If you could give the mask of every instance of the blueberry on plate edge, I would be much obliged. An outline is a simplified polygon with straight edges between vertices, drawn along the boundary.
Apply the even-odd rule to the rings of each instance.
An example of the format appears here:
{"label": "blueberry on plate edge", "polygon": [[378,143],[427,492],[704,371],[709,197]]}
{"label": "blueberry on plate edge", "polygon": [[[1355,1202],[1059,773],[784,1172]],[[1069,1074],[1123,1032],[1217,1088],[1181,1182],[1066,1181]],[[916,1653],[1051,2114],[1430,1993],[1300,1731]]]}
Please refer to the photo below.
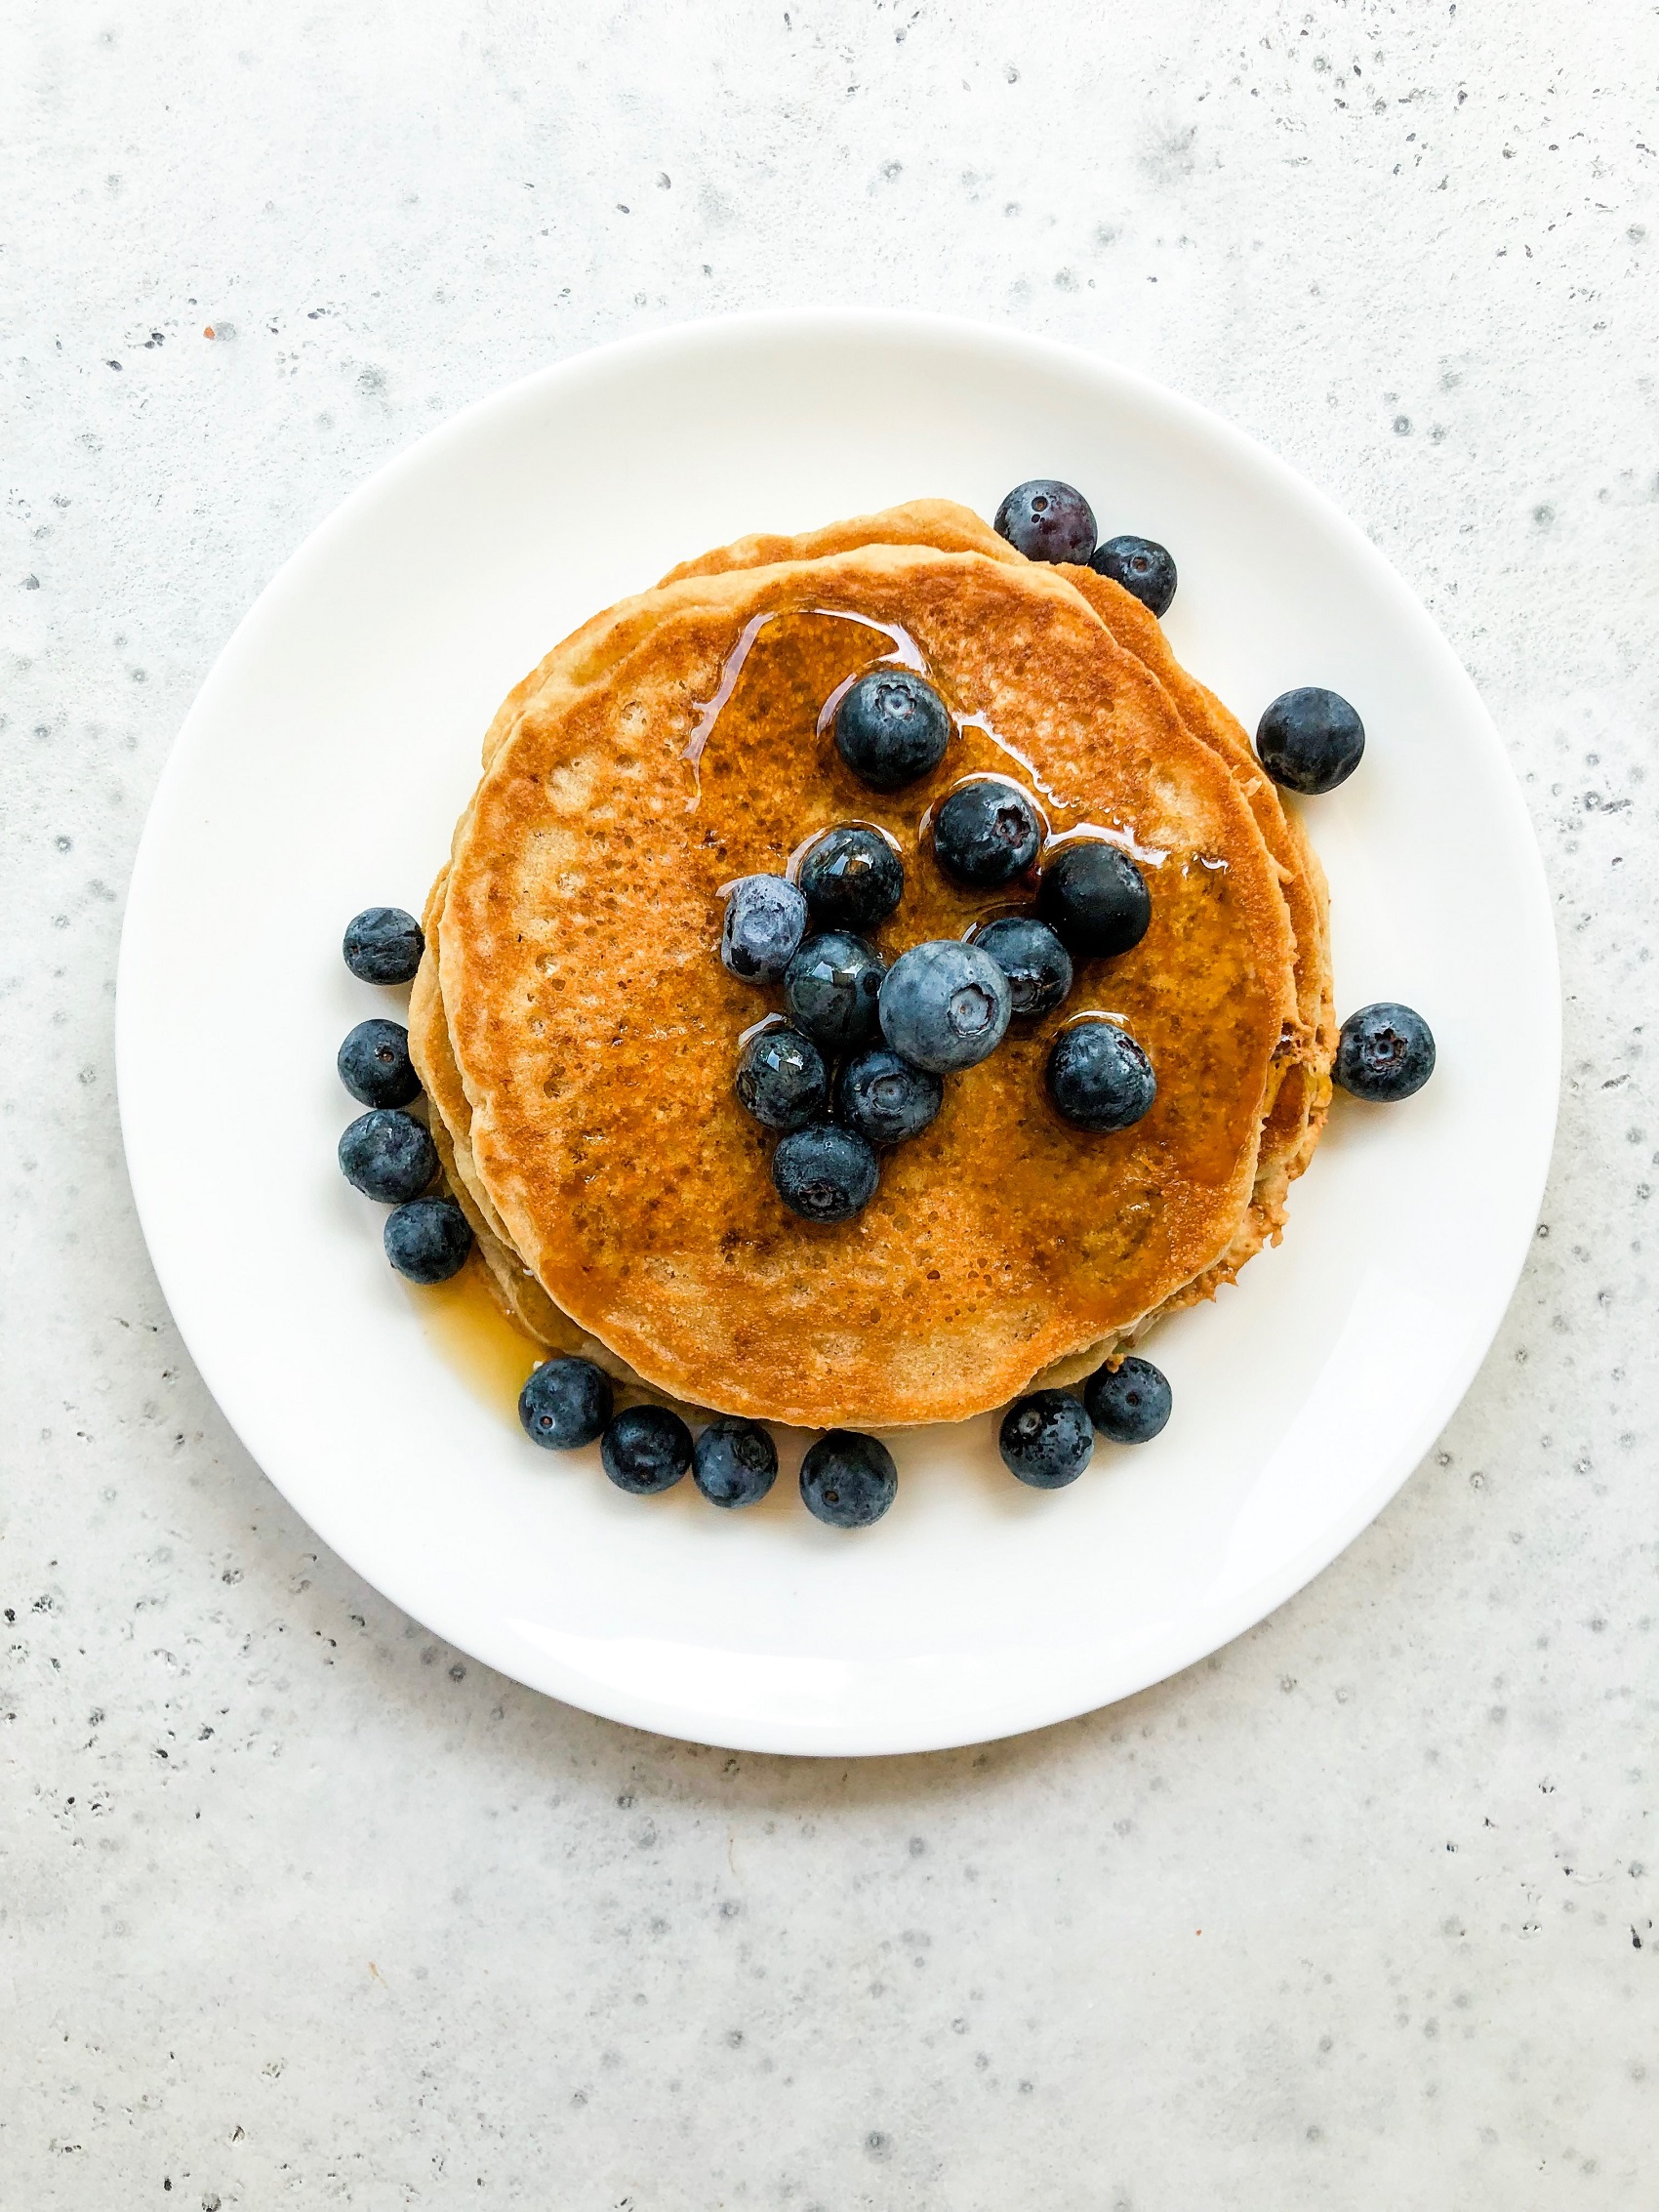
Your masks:
{"label": "blueberry on plate edge", "polygon": [[687,1423],[671,1410],[648,1403],[617,1411],[600,1437],[600,1462],[613,1485],[632,1495],[655,1495],[668,1491],[685,1475],[693,1459],[693,1438]]}
{"label": "blueberry on plate edge", "polygon": [[1344,697],[1320,686],[1305,686],[1278,695],[1265,710],[1257,728],[1256,756],[1274,781],[1303,796],[1320,796],[1336,788],[1357,768],[1364,750],[1365,732],[1359,715]]}
{"label": "blueberry on plate edge", "polygon": [[577,1450],[600,1438],[613,1414],[614,1394],[610,1377],[592,1362],[576,1356],[555,1356],[539,1365],[522,1387],[518,1403],[519,1420],[532,1441],[546,1450]]}
{"label": "blueberry on plate edge", "polygon": [[389,1109],[409,1104],[421,1091],[421,1084],[409,1054],[407,1027],[384,1018],[371,1018],[356,1025],[342,1043],[337,1057],[337,1071],[344,1087],[361,1105]]}
{"label": "blueberry on plate edge", "polygon": [[759,1421],[737,1416],[718,1416],[699,1433],[693,1451],[693,1474],[697,1489],[711,1503],[728,1509],[757,1503],[770,1493],[778,1471],[778,1452],[769,1432]]}
{"label": "blueberry on plate edge", "polygon": [[343,957],[349,971],[360,980],[381,985],[393,985],[411,982],[419,967],[425,947],[423,928],[415,917],[395,907],[370,907],[351,919],[343,937]]}
{"label": "blueberry on plate edge", "polygon": [[1008,1408],[999,1426],[999,1453],[1008,1470],[1029,1487],[1050,1490],[1066,1487],[1080,1476],[1093,1454],[1094,1439],[1090,1418],[1081,1400],[1068,1390],[1041,1389],[1023,1395]]}
{"label": "blueberry on plate edge", "polygon": [[1149,1442],[1160,1433],[1171,1415],[1172,1392],[1165,1374],[1152,1363],[1132,1354],[1103,1366],[1083,1385],[1083,1402],[1094,1427],[1112,1444],[1131,1445]]}
{"label": "blueberry on plate edge", "polygon": [[362,1194],[383,1204],[400,1205],[421,1195],[438,1172],[438,1157],[430,1133],[417,1119],[401,1109],[374,1109],[358,1117],[343,1133],[338,1146],[339,1165],[347,1181]]}
{"label": "blueberry on plate edge", "polygon": [[1030,479],[1011,489],[999,504],[993,521],[994,530],[1029,559],[1041,562],[1088,564],[1097,543],[1097,521],[1086,498],[1074,487],[1059,479]]}
{"label": "blueberry on plate edge", "polygon": [[1332,1080],[1350,1094],[1370,1102],[1394,1103],[1414,1095],[1428,1082],[1436,1067],[1436,1043],[1428,1023],[1413,1009],[1398,1003],[1378,1002],[1358,1009],[1343,1022],[1332,1069]]}
{"label": "blueberry on plate edge", "polygon": [[815,1442],[804,1454],[799,1473],[800,1495],[809,1511],[828,1526],[843,1529],[866,1528],[880,1518],[892,1506],[898,1487],[897,1469],[890,1451],[876,1437],[845,1429],[832,1429]]}
{"label": "blueberry on plate edge", "polygon": [[396,1207],[385,1218],[383,1233],[384,1249],[392,1268],[407,1280],[427,1288],[452,1278],[464,1267],[473,1243],[473,1233],[459,1204],[450,1196],[418,1197]]}

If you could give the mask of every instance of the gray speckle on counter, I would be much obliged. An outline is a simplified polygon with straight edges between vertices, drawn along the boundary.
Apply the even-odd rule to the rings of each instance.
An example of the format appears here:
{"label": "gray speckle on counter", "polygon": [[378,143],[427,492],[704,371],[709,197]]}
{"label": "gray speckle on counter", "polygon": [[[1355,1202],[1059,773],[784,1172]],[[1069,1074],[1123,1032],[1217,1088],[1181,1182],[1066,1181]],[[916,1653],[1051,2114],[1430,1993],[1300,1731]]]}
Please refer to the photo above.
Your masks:
{"label": "gray speckle on counter", "polygon": [[[1375,2212],[1650,2207],[1659,2007],[1652,1201],[1659,1166],[1652,1021],[1659,308],[1652,107],[1659,21],[1639,0],[1270,7],[1234,0],[1076,11],[1054,0],[539,8],[500,1],[245,11],[21,0],[0,34],[5,533],[0,581],[3,1349],[0,2165],[17,2207],[424,2207],[1153,2212],[1211,2204]],[[1024,1741],[911,1761],[802,1765],[655,1741],[541,1700],[436,1645],[321,1550],[230,1437],[183,1354],[148,1268],[122,1169],[110,1057],[114,955],[134,843],[170,738],[233,624],[283,557],[378,463],[469,399],[601,340],[725,307],[828,301],[920,305],[1014,323],[1110,352],[1220,408],[1335,495],[1420,591],[1481,685],[1524,784],[1558,900],[1568,1017],[1561,1145],[1532,1265],[1470,1399],[1399,1500],[1315,1586],[1222,1655],[1122,1706]]]}

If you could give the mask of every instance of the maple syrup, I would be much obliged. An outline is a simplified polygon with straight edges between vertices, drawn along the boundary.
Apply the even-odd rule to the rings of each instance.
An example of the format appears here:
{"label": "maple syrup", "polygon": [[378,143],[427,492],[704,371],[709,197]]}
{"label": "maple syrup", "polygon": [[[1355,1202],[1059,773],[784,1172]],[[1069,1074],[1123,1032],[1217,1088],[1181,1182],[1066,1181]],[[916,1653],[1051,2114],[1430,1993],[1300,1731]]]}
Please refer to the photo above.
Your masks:
{"label": "maple syrup", "polygon": [[509,1421],[516,1422],[517,1398],[534,1368],[546,1357],[546,1348],[519,1330],[502,1311],[488,1285],[482,1260],[475,1249],[460,1272],[445,1283],[426,1287],[409,1287],[408,1294],[428,1339],[478,1398]]}

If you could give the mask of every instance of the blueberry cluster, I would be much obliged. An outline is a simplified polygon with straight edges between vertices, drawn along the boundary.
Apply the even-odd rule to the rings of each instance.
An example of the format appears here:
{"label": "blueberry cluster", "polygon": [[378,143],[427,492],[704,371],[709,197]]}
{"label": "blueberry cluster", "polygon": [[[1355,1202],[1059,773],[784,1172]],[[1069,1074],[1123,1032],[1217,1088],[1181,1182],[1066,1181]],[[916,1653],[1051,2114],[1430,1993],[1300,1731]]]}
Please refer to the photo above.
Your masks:
{"label": "blueberry cluster", "polygon": [[[735,1090],[746,1111],[778,1137],[772,1178],[783,1202],[803,1218],[826,1224],[850,1218],[869,1203],[879,1182],[879,1152],[921,1133],[941,1110],[945,1077],[980,1063],[997,1048],[1013,1020],[1032,1020],[1058,1009],[1072,987],[1074,957],[1112,957],[1139,943],[1151,921],[1151,896],[1132,858],[1093,836],[1063,841],[1036,877],[1045,824],[1032,796],[1001,775],[973,775],[955,785],[929,819],[933,859],[951,881],[976,893],[1036,882],[1035,912],[1006,914],[959,938],[912,945],[887,966],[869,935],[900,908],[907,879],[899,847],[885,832],[860,823],[830,828],[808,846],[793,876],[750,875],[728,885],[719,951],[728,972],[750,986],[782,985],[786,1010],[747,1031],[739,1049]],[[952,728],[946,704],[921,676],[881,668],[863,676],[843,696],[833,725],[841,758],[874,789],[896,790],[939,765]],[[1148,1056],[1117,1023],[1097,1015],[1074,1022],[1054,1043],[1047,1065],[1048,1094],[1063,1117],[1091,1131],[1127,1128],[1150,1109],[1157,1088]]]}
{"label": "blueberry cluster", "polygon": [[1081,1397],[1063,1389],[1042,1389],[1026,1394],[1011,1405],[1000,1423],[999,1448],[1004,1463],[1019,1480],[1035,1489],[1062,1489],[1077,1479],[1092,1458],[1095,1431],[1115,1445],[1147,1443],[1159,1434],[1169,1420],[1172,1399],[1167,1377],[1150,1362],[1131,1356],[1103,1366],[1084,1384]]}
{"label": "blueberry cluster", "polygon": [[[343,1042],[336,1059],[339,1076],[352,1097],[369,1109],[345,1128],[338,1148],[339,1165],[349,1183],[364,1195],[392,1208],[384,1227],[384,1246],[393,1269],[417,1284],[431,1285],[453,1277],[465,1263],[473,1241],[470,1227],[453,1198],[429,1193],[440,1164],[429,1130],[407,1108],[419,1097],[421,1086],[409,1054],[407,1027],[378,1016],[359,1023]],[[347,968],[359,979],[383,986],[412,981],[424,953],[424,937],[418,921],[400,909],[377,907],[359,914],[346,928],[343,949]]]}
{"label": "blueberry cluster", "polygon": [[[1095,516],[1089,503],[1075,487],[1056,479],[1031,479],[1005,496],[994,517],[995,530],[1030,560],[1085,564],[1117,583],[1161,618],[1175,595],[1177,571],[1168,550],[1153,541],[1125,535],[1098,544]],[[1339,787],[1357,768],[1365,748],[1365,730],[1357,711],[1339,693],[1319,686],[1301,686],[1276,695],[1259,718],[1256,755],[1273,781],[1302,796],[1321,796]],[[1344,1022],[1332,1070],[1334,1083],[1354,1095],[1374,1102],[1397,1102],[1421,1088],[1435,1069],[1435,1044],[1429,1025],[1412,1009],[1391,1001],[1364,1006]]]}
{"label": "blueberry cluster", "polygon": [[[603,1469],[617,1487],[634,1495],[655,1495],[675,1486],[690,1469],[696,1488],[711,1504],[730,1509],[755,1504],[771,1492],[778,1472],[778,1454],[771,1434],[761,1422],[735,1416],[715,1416],[694,1437],[683,1417],[660,1406],[635,1406],[615,1410],[612,1381],[596,1364],[579,1357],[554,1357],[536,1369],[519,1399],[519,1418],[530,1440],[548,1450],[573,1450],[598,1441]],[[833,1528],[869,1527],[886,1512],[896,1497],[898,1479],[893,1457],[879,1438],[837,1428],[817,1440],[804,1454],[799,1475],[800,1497],[816,1518]]]}

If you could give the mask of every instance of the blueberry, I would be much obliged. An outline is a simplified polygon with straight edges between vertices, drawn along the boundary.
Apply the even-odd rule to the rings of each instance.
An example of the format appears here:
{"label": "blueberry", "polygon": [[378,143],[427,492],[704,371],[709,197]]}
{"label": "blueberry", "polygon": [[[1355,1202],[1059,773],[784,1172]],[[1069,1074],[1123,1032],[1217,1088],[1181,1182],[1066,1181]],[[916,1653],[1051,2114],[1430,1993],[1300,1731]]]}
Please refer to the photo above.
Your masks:
{"label": "blueberry", "polygon": [[1099,546],[1088,564],[1098,573],[1120,585],[1160,619],[1171,603],[1177,589],[1177,568],[1167,549],[1154,541],[1132,535],[1120,535]]}
{"label": "blueberry", "polygon": [[383,1234],[385,1252],[392,1267],[408,1280],[427,1287],[450,1279],[465,1265],[474,1238],[460,1206],[450,1197],[419,1197],[397,1207],[387,1215]]}
{"label": "blueberry", "polygon": [[1134,1356],[1125,1356],[1115,1365],[1104,1365],[1084,1385],[1084,1403],[1093,1425],[1110,1442],[1126,1446],[1150,1441],[1162,1431],[1170,1416],[1172,1398],[1168,1379],[1153,1364]]}
{"label": "blueberry", "polygon": [[999,1427],[999,1450],[1005,1465],[1023,1484],[1052,1491],[1067,1486],[1079,1476],[1093,1455],[1094,1440],[1089,1417],[1081,1401],[1071,1393],[1056,1389],[1040,1389],[1019,1398],[1007,1411]]}
{"label": "blueberry", "polygon": [[995,962],[1008,979],[1013,1017],[1031,1019],[1047,1013],[1062,1004],[1071,989],[1073,975],[1072,960],[1056,932],[1046,923],[1026,915],[1000,918],[978,930],[972,940]]}
{"label": "blueberry", "polygon": [[644,1404],[616,1413],[600,1439],[600,1460],[608,1477],[619,1488],[634,1495],[658,1495],[679,1482],[692,1462],[693,1445],[690,1429],[681,1417],[666,1408]]}
{"label": "blueberry", "polygon": [[888,972],[880,988],[879,1008],[882,1033],[893,1050],[916,1066],[939,1075],[971,1066],[987,1058],[1003,1039],[1012,1010],[1008,980],[995,961],[976,944],[951,939],[919,944],[903,954]]}
{"label": "blueberry", "polygon": [[749,984],[780,981],[801,942],[807,923],[807,905],[797,887],[780,876],[756,875],[743,878],[731,886],[726,903],[720,945],[722,963],[732,975]]}
{"label": "blueberry", "polygon": [[803,1501],[814,1516],[831,1527],[850,1529],[868,1527],[884,1515],[895,1499],[898,1479],[896,1465],[888,1449],[875,1437],[844,1429],[832,1429],[812,1445],[803,1456],[798,1481]]}
{"label": "blueberry", "polygon": [[860,1211],[873,1195],[880,1177],[876,1154],[867,1140],[855,1130],[820,1123],[785,1136],[777,1146],[772,1163],[773,1181],[781,1199],[795,1213],[813,1222],[830,1223],[845,1220]]}
{"label": "blueberry", "polygon": [[1339,786],[1357,766],[1364,751],[1364,728],[1358,714],[1343,697],[1327,689],[1309,686],[1285,692],[1269,704],[1258,725],[1255,751],[1273,780],[1302,795],[1322,795]]}
{"label": "blueberry", "polygon": [[843,760],[856,776],[876,790],[891,791],[909,785],[935,768],[945,755],[952,731],[950,713],[938,692],[919,676],[901,669],[875,668],[857,679],[842,697],[834,720],[835,743]]}
{"label": "blueberry", "polygon": [[750,1035],[740,1049],[736,1082],[737,1094],[745,1109],[765,1127],[784,1132],[801,1128],[824,1113],[830,1089],[825,1062],[815,1044],[790,1027],[776,1021]]}
{"label": "blueberry", "polygon": [[338,1156],[342,1171],[357,1191],[384,1204],[398,1205],[420,1196],[438,1171],[437,1153],[426,1127],[404,1111],[378,1109],[365,1113],[347,1126],[339,1143]]}
{"label": "blueberry", "polygon": [[1394,1102],[1413,1095],[1428,1082],[1436,1066],[1436,1044],[1428,1024],[1412,1009],[1400,1004],[1384,1002],[1367,1005],[1350,1016],[1343,1025],[1332,1070],[1334,1082],[1355,1096],[1374,1102]]}
{"label": "blueberry", "polygon": [[1034,561],[1087,563],[1095,549],[1097,533],[1095,515],[1082,494],[1070,485],[1054,479],[1032,479],[1019,485],[1002,499],[994,519],[994,529],[1027,557]]}
{"label": "blueberry", "polygon": [[579,1357],[553,1357],[537,1368],[524,1385],[518,1401],[519,1420],[532,1441],[547,1450],[574,1450],[597,1440],[609,1424],[614,1407],[611,1379],[594,1363]]}
{"label": "blueberry", "polygon": [[755,1420],[724,1415],[710,1422],[697,1437],[693,1458],[694,1481],[701,1494],[713,1504],[732,1509],[757,1502],[769,1494],[778,1472],[778,1453],[768,1430]]}
{"label": "blueberry", "polygon": [[787,1004],[794,1026],[818,1045],[836,1052],[872,1041],[878,1029],[878,1000],[885,968],[878,953],[864,939],[845,931],[830,931],[808,938],[789,963],[784,980]]}
{"label": "blueberry", "polygon": [[980,777],[956,787],[938,808],[932,827],[935,854],[943,871],[957,881],[981,889],[1005,884],[1028,870],[1036,857],[1042,838],[1042,823],[1032,802],[1017,786],[1001,778]]}
{"label": "blueberry", "polygon": [[1081,838],[1062,844],[1043,870],[1037,900],[1039,916],[1050,924],[1073,957],[1106,957],[1124,953],[1140,942],[1151,922],[1152,905],[1146,883],[1135,862],[1115,845],[1097,838]]}
{"label": "blueberry", "polygon": [[916,1067],[883,1046],[874,1046],[844,1064],[836,1084],[836,1109],[843,1122],[875,1146],[892,1146],[916,1135],[936,1118],[943,1100],[943,1085],[939,1076]]}
{"label": "blueberry", "polygon": [[812,844],[799,866],[798,882],[815,925],[821,929],[841,929],[862,932],[874,928],[898,908],[904,892],[904,870],[900,856],[880,831],[854,825],[832,828]]}
{"label": "blueberry", "polygon": [[345,929],[343,948],[345,964],[355,977],[368,982],[386,985],[406,983],[414,978],[422,959],[425,943],[422,927],[413,916],[394,907],[372,907],[357,915]]}
{"label": "blueberry", "polygon": [[1079,1021],[1063,1030],[1049,1052],[1046,1075],[1048,1092],[1060,1114],[1076,1126],[1095,1132],[1119,1131],[1138,1122],[1150,1110],[1157,1093],[1153,1066],[1141,1046],[1112,1020],[1095,1018]]}
{"label": "blueberry", "polygon": [[362,1104],[377,1107],[406,1106],[422,1088],[409,1055],[407,1028],[392,1021],[376,1018],[359,1023],[345,1038],[337,1055],[337,1069],[344,1086]]}

